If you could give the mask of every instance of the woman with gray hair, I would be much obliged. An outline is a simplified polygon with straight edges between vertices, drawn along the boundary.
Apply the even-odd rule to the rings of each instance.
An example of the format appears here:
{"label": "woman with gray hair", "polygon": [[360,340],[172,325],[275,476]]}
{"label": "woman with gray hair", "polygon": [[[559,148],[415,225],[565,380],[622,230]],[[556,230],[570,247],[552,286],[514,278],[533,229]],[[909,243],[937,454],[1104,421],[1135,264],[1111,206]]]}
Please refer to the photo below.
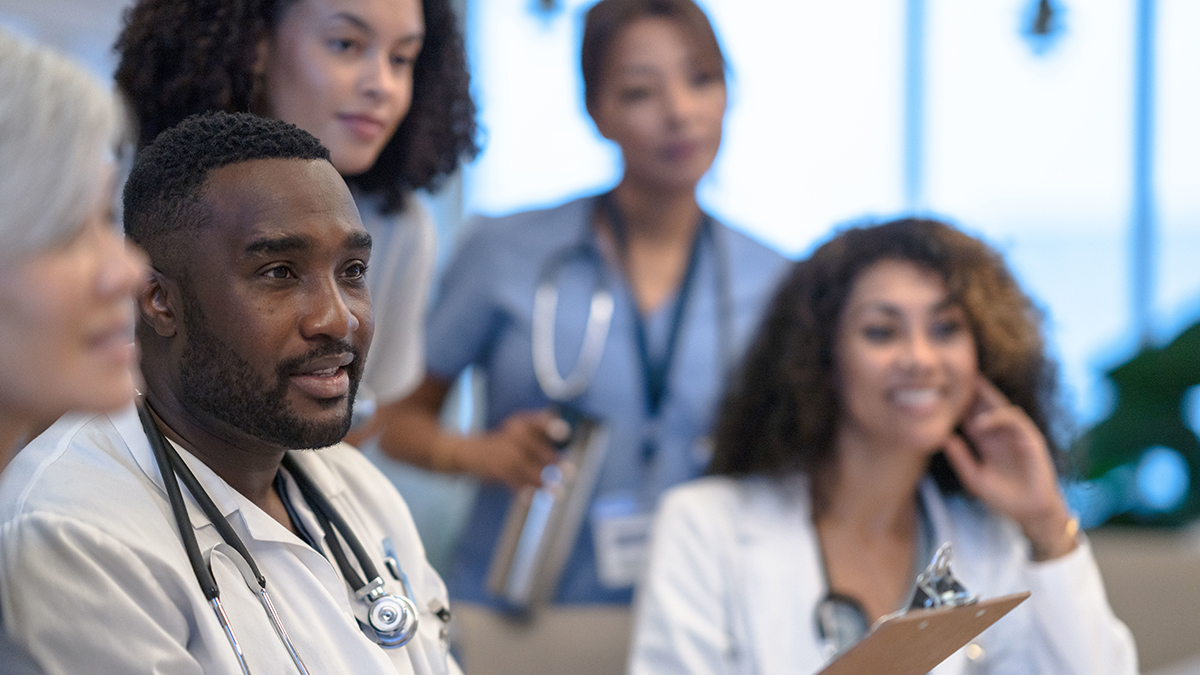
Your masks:
{"label": "woman with gray hair", "polygon": [[[61,56],[0,31],[0,372],[0,470],[31,431],[71,409],[111,409],[126,404],[134,394],[133,293],[146,272],[142,255],[125,247],[112,219],[116,176],[115,149],[124,131],[123,115],[108,91],[79,67]],[[29,659],[8,643],[0,630],[0,674],[38,673]],[[19,615],[1,618],[19,622]]]}
{"label": "woman with gray hair", "polygon": [[106,88],[75,64],[54,53],[0,32],[0,205],[0,335],[0,469],[38,421],[51,421],[69,409],[110,409],[126,404],[133,394],[133,306],[130,297],[144,274],[142,256],[126,248],[112,219],[116,179],[115,149],[125,130],[123,115]]}

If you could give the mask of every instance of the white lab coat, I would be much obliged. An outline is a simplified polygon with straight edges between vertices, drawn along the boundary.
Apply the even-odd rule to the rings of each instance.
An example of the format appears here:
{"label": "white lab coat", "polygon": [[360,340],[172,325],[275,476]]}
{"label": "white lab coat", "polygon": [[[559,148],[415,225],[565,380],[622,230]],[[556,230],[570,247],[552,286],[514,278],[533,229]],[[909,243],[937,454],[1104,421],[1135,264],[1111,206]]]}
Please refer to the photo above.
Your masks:
{"label": "white lab coat", "polygon": [[[18,454],[0,484],[0,608],[12,639],[27,649],[49,675],[155,673],[167,674],[240,673],[234,653],[197,581],[184,550],[152,451],[132,406],[119,414],[65,417]],[[433,613],[447,603],[445,587],[428,563],[404,501],[391,485],[352,447],[341,445],[315,452],[297,453],[299,462],[353,529],[394,594],[404,590],[384,569],[382,540],[390,537],[421,612],[419,633],[408,646],[390,651],[378,647],[361,632],[352,612],[364,613],[334,565],[237,492],[191,455],[180,453],[246,545],[262,571],[283,625],[313,675],[378,673],[408,675],[459,675],[458,667],[448,655],[444,622]],[[184,487],[183,494],[201,551],[209,556],[227,614],[254,675],[294,674],[296,670],[261,606],[227,557],[212,550],[222,539]],[[322,532],[292,482],[292,500],[309,532]]]}
{"label": "white lab coat", "polygon": [[[807,482],[802,476],[779,482],[764,478],[733,479],[715,476],[680,486],[663,497],[654,528],[651,561],[636,601],[636,628],[630,664],[630,675],[724,675],[728,674],[799,675],[817,672],[826,661],[813,619],[815,607],[826,591],[811,514]],[[1042,564],[1029,561],[1027,543],[1016,526],[993,515],[977,503],[962,497],[945,498],[928,479],[920,490],[938,544],[949,540],[953,547],[952,570],[970,591],[989,597],[1030,589],[1032,597],[976,639],[976,660],[961,649],[934,670],[934,675],[998,674],[1027,675],[1124,675],[1138,672],[1132,635],[1109,609],[1099,573],[1086,540],[1072,554]]]}

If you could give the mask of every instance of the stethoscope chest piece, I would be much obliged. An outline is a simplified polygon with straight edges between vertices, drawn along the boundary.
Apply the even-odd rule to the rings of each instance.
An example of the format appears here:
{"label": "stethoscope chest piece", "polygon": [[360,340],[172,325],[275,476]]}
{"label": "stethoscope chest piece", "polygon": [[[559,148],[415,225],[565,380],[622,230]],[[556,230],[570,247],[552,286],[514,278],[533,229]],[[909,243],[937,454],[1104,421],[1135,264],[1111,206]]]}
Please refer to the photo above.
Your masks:
{"label": "stethoscope chest piece", "polygon": [[382,579],[376,578],[372,583],[356,593],[368,606],[366,628],[371,633],[374,641],[386,648],[398,648],[408,643],[415,636],[419,623],[419,612],[414,602],[408,597],[384,592]]}
{"label": "stethoscope chest piece", "polygon": [[381,646],[392,648],[403,646],[415,635],[418,622],[418,612],[413,602],[405,596],[387,595],[371,605],[369,613],[369,622]]}

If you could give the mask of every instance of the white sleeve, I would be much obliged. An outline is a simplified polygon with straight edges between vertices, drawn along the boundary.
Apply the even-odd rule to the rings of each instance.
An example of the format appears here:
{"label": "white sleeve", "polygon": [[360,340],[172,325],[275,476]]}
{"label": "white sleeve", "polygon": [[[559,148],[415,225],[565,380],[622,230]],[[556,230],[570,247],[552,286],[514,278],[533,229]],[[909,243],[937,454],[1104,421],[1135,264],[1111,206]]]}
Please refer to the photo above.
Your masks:
{"label": "white sleeve", "polygon": [[1132,636],[1128,629],[1113,613],[1108,603],[1099,571],[1086,538],[1081,537],[1080,544],[1072,553],[1051,561],[1030,564],[1025,572],[1025,581],[1032,594],[1030,600],[1033,624],[1031,639],[1037,643],[1037,672],[1049,675],[1136,675],[1138,671],[1136,651]]}
{"label": "white sleeve", "polygon": [[191,616],[179,608],[188,602],[178,584],[172,584],[165,565],[156,573],[154,563],[97,529],[56,515],[27,515],[5,524],[0,534],[0,590],[5,626],[14,642],[24,647],[49,675],[124,675],[130,673],[153,673],[157,675],[203,675],[201,665],[187,650]]}
{"label": "white sleeve", "polygon": [[653,526],[651,550],[646,575],[639,586],[635,606],[635,628],[628,675],[724,675],[733,671],[735,650],[727,601],[729,584],[720,556],[734,546],[731,533],[722,544],[720,525],[712,516],[700,512],[705,506],[697,500],[687,501],[685,494],[669,493],[663,500]]}
{"label": "white sleeve", "polygon": [[379,405],[388,404],[410,393],[425,376],[425,324],[436,257],[436,230],[430,213],[415,195],[409,195],[411,202],[399,216],[372,216],[382,221],[374,227],[393,228],[386,237],[381,236],[376,245],[387,241],[373,256],[368,275],[375,280],[371,284],[375,322],[375,332],[362,381],[371,391]]}

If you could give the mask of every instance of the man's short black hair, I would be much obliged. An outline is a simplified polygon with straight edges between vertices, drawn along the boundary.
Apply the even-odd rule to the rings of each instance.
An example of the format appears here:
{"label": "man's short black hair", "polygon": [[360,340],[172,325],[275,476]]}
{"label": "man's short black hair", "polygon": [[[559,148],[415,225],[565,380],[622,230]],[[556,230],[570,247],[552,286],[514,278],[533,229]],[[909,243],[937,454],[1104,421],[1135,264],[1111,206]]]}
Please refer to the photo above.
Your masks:
{"label": "man's short black hair", "polygon": [[174,266],[174,259],[186,250],[185,239],[201,230],[209,222],[209,215],[200,200],[204,186],[211,171],[226,166],[259,159],[329,160],[329,152],[314,136],[290,124],[245,113],[212,112],[189,117],[161,134],[137,156],[124,190],[124,224],[126,235],[146,251],[153,265],[161,271]]}

